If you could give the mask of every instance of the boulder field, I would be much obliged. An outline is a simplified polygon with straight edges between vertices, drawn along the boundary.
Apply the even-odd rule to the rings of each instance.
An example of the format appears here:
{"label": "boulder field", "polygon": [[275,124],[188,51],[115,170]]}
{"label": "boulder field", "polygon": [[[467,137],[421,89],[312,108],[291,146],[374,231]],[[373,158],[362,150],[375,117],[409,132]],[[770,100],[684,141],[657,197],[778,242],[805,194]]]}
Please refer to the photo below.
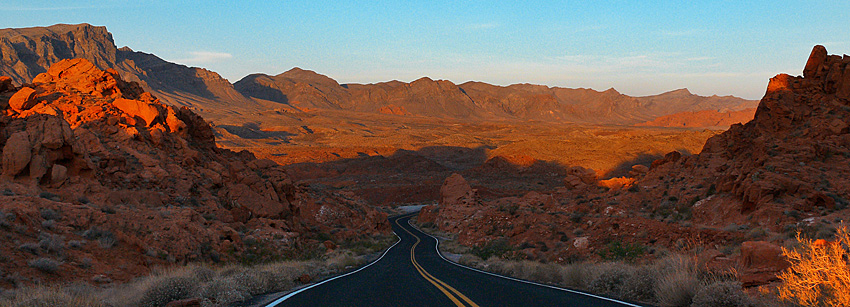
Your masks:
{"label": "boulder field", "polygon": [[[322,243],[330,238],[338,242],[389,234],[390,228],[385,213],[376,211],[352,195],[331,193],[294,185],[282,167],[269,160],[257,159],[248,151],[236,152],[215,147],[215,133],[205,120],[187,108],[164,105],[134,82],[124,82],[115,70],[101,70],[86,59],[71,59],[58,62],[26,84],[16,87],[8,77],[0,77],[0,144],[2,163],[0,179],[0,232],[5,243],[0,249],[0,285],[7,286],[53,280],[127,280],[149,272],[153,266],[196,261],[247,263],[289,257],[303,257],[321,250]],[[59,263],[58,268],[49,272],[29,264],[36,258],[49,258]]]}

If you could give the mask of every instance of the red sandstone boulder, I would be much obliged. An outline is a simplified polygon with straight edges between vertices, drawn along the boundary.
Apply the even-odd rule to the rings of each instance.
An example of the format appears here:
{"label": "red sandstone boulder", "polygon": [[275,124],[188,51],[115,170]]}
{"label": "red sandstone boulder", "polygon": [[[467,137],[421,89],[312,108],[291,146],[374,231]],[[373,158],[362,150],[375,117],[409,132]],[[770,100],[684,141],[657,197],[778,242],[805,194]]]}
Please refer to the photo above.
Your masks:
{"label": "red sandstone boulder", "polygon": [[456,203],[463,198],[471,196],[474,192],[470,185],[467,182],[460,174],[454,173],[445,180],[440,190],[440,205],[450,205]]}
{"label": "red sandstone boulder", "polygon": [[0,76],[0,93],[9,92],[7,91],[12,91],[16,88],[15,87],[12,82],[13,81],[10,77],[6,76]]}
{"label": "red sandstone boulder", "polygon": [[10,176],[14,176],[21,172],[29,163],[32,157],[32,146],[29,139],[29,134],[25,131],[20,131],[11,135],[7,141],[3,149],[3,175]]}
{"label": "red sandstone boulder", "polygon": [[574,166],[567,170],[567,174],[564,180],[564,184],[568,189],[573,190],[580,190],[585,189],[590,186],[596,185],[597,181],[597,173],[592,169],[587,169],[580,166]]}
{"label": "red sandstone boulder", "polygon": [[14,110],[19,112],[30,109],[38,103],[36,99],[36,90],[29,87],[23,87],[10,98],[9,103],[10,108]]}
{"label": "red sandstone boulder", "polygon": [[138,117],[144,121],[144,125],[149,127],[153,125],[156,120],[160,117],[160,112],[154,105],[137,100],[133,100],[121,98],[117,98],[111,103],[117,108],[124,112],[128,116],[132,118]]}
{"label": "red sandstone boulder", "polygon": [[741,244],[741,255],[740,264],[742,268],[740,272],[739,278],[744,287],[756,286],[766,284],[778,280],[776,274],[789,267],[790,263],[782,254],[781,247],[764,241],[748,241]]}

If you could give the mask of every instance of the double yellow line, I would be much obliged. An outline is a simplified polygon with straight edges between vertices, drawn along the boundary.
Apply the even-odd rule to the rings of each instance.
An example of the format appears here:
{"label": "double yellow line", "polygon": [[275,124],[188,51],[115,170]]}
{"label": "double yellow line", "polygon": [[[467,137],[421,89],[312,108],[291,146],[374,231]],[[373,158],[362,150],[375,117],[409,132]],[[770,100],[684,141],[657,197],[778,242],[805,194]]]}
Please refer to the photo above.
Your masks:
{"label": "double yellow line", "polygon": [[410,249],[410,260],[421,276],[432,284],[452,301],[457,307],[467,307],[460,301],[462,300],[472,307],[480,307],[474,302],[457,290],[428,273],[425,269],[421,267],[416,260],[414,251],[417,245],[421,242],[420,238],[404,227],[399,223],[399,219],[395,219],[395,223],[404,230],[416,239],[416,241]]}

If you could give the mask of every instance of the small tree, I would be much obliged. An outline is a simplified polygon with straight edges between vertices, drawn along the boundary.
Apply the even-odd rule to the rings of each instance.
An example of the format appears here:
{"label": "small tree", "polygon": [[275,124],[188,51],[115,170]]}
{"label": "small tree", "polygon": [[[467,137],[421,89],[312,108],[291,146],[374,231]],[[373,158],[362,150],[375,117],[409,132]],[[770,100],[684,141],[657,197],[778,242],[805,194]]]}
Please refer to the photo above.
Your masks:
{"label": "small tree", "polygon": [[845,224],[837,229],[836,241],[814,240],[803,237],[798,233],[796,238],[802,245],[795,249],[783,249],[783,255],[788,258],[792,265],[777,276],[785,282],[778,289],[781,298],[804,306],[850,306],[850,257],[850,234]]}

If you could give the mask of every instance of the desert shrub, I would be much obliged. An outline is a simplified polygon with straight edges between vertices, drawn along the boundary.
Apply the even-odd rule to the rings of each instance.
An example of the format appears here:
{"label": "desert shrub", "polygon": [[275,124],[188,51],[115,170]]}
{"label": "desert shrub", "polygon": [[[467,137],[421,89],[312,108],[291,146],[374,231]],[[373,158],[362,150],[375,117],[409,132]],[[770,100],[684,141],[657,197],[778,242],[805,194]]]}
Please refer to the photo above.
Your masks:
{"label": "desert shrub", "polygon": [[50,200],[55,201],[61,201],[61,197],[58,195],[53,193],[47,192],[41,192],[39,195],[41,198]]}
{"label": "desert shrub", "polygon": [[661,306],[682,307],[690,306],[692,302],[693,298],[700,287],[700,282],[694,272],[686,270],[676,270],[660,277],[655,288],[655,296]]}
{"label": "desert shrub", "polygon": [[89,229],[83,232],[82,235],[85,238],[91,240],[97,240],[100,247],[108,249],[114,246],[117,242],[114,233],[108,230],[101,229],[94,226]]}
{"label": "desert shrub", "polygon": [[646,248],[639,243],[623,243],[618,241],[614,241],[609,243],[602,249],[597,252],[603,259],[611,261],[619,261],[623,260],[628,261],[632,261],[645,253]]}
{"label": "desert shrub", "polygon": [[482,246],[477,246],[473,248],[471,252],[475,255],[482,259],[486,260],[493,256],[500,257],[506,253],[512,250],[512,247],[506,238],[498,238],[488,242]]}
{"label": "desert shrub", "polygon": [[56,210],[52,209],[46,208],[40,210],[40,216],[45,220],[57,220],[61,217],[59,213]]}
{"label": "desert shrub", "polygon": [[21,307],[52,307],[56,306],[77,307],[95,307],[108,306],[104,302],[89,292],[77,292],[66,289],[53,287],[35,287],[31,288],[23,288],[9,293],[0,299],[0,306]]}
{"label": "desert shrub", "polygon": [[63,237],[59,235],[47,234],[48,233],[43,233],[39,235],[40,242],[39,240],[38,246],[47,252],[60,253],[63,251],[65,246]]}
{"label": "desert shrub", "polygon": [[571,288],[578,289],[583,289],[586,287],[588,280],[588,270],[586,264],[580,264],[577,263],[573,264],[569,264],[561,268],[561,285]]}
{"label": "desert shrub", "polygon": [[72,240],[68,242],[68,247],[74,249],[78,249],[82,247],[85,243],[84,241],[74,240]]}
{"label": "desert shrub", "polygon": [[40,248],[39,244],[35,243],[24,243],[20,245],[19,244],[18,249],[22,251],[28,252],[34,255],[38,255],[40,250]]}
{"label": "desert shrub", "polygon": [[252,298],[245,290],[233,286],[230,279],[217,279],[219,280],[214,280],[204,286],[201,291],[201,296],[214,302],[219,306],[227,306],[237,302],[246,300]]}
{"label": "desert shrub", "polygon": [[626,265],[619,263],[607,263],[595,267],[594,270],[599,270],[588,284],[588,290],[595,293],[618,298],[622,297],[623,292],[623,288],[627,280],[630,279],[633,272],[632,268]]}
{"label": "desert shrub", "polygon": [[198,266],[192,269],[192,275],[200,282],[209,282],[213,280],[216,276],[216,272],[209,268],[204,266]]}
{"label": "desert shrub", "polygon": [[29,266],[37,269],[43,272],[48,273],[54,273],[58,270],[61,263],[55,260],[50,258],[43,257],[41,258],[35,259],[27,262]]}
{"label": "desert shrub", "polygon": [[179,276],[181,277],[165,277],[152,282],[144,292],[141,300],[140,305],[145,306],[163,306],[172,301],[184,299],[192,297],[195,293],[197,289],[197,280],[187,277]]}
{"label": "desert shrub", "polygon": [[679,255],[672,255],[663,258],[655,262],[652,267],[658,273],[654,292],[657,302],[662,306],[689,306],[694,296],[701,286],[699,276],[704,276],[705,274],[699,270],[695,258]]}
{"label": "desert shrub", "polygon": [[0,211],[0,228],[8,228],[10,227],[12,222],[16,219],[16,217],[14,213],[7,213],[1,210]]}
{"label": "desert shrub", "polygon": [[700,289],[694,297],[691,307],[714,307],[718,306],[729,307],[746,307],[753,306],[753,303],[747,295],[743,292],[739,283],[738,282],[718,282],[710,284]]}
{"label": "desert shrub", "polygon": [[655,287],[660,274],[652,267],[644,265],[635,268],[633,272],[626,280],[622,289],[622,298],[630,300],[649,302],[655,301]]}
{"label": "desert shrub", "polygon": [[340,254],[332,257],[327,260],[328,267],[334,270],[339,271],[344,270],[348,268],[356,266],[362,263],[359,259],[350,254],[346,253],[344,254]]}
{"label": "desert shrub", "polygon": [[505,262],[511,269],[512,276],[522,279],[551,284],[559,284],[562,279],[559,266],[554,264],[545,264],[532,261],[525,260],[517,262]]}
{"label": "desert shrub", "polygon": [[835,241],[818,240],[814,241],[798,233],[797,240],[801,245],[795,249],[783,249],[783,255],[788,258],[791,264],[789,268],[777,276],[784,282],[779,288],[779,295],[783,300],[806,306],[850,306],[850,252],[850,233],[844,224],[837,229]]}
{"label": "desert shrub", "polygon": [[55,224],[55,220],[43,220],[41,223],[42,228],[49,230],[51,230],[54,228]]}

